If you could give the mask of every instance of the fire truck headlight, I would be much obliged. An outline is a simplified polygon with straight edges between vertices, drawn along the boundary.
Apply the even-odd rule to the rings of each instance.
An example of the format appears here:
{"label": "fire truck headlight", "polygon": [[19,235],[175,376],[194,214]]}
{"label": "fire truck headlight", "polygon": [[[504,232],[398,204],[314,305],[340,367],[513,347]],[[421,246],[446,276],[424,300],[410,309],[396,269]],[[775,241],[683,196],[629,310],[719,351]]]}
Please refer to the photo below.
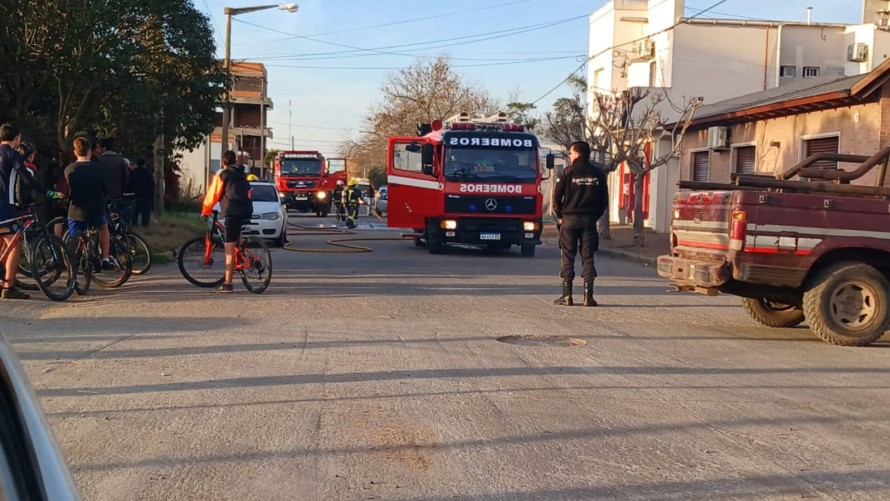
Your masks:
{"label": "fire truck headlight", "polygon": [[279,212],[273,212],[269,213],[266,213],[261,215],[261,219],[266,220],[278,220],[280,216]]}
{"label": "fire truck headlight", "polygon": [[540,225],[536,222],[524,222],[523,225],[523,230],[527,232],[530,232],[537,231]]}
{"label": "fire truck headlight", "polygon": [[316,195],[317,199],[322,200],[326,199],[327,195],[326,192],[322,191],[320,191],[316,193]]}
{"label": "fire truck headlight", "polygon": [[457,227],[457,221],[455,220],[443,220],[440,225],[442,229],[451,230],[455,230]]}

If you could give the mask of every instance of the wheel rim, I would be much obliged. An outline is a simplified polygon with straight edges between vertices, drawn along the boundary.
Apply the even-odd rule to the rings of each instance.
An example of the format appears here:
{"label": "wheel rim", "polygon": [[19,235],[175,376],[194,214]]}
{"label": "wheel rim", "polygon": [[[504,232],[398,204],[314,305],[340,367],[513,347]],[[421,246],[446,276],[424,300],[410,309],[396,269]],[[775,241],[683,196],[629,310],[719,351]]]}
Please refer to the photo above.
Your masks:
{"label": "wheel rim", "polygon": [[836,288],[829,301],[829,311],[833,321],[847,330],[856,332],[868,329],[876,320],[879,314],[879,309],[877,291],[869,284],[858,281],[847,281],[840,284]]}

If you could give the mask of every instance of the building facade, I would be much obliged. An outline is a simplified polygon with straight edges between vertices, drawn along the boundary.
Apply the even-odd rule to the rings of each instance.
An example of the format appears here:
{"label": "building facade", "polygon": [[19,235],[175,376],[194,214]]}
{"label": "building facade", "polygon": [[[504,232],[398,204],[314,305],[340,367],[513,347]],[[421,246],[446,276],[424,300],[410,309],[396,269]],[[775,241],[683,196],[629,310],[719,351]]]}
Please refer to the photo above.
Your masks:
{"label": "building facade", "polygon": [[[272,108],[273,102],[268,96],[268,81],[266,69],[262,63],[250,62],[233,62],[231,69],[234,81],[230,98],[232,110],[230,114],[229,135],[229,143],[226,148],[239,152],[239,160],[249,167],[252,172],[263,178],[269,177],[268,166],[263,166],[267,141],[272,138],[272,130],[268,125],[268,113]],[[209,182],[214,173],[219,170],[221,154],[224,150],[221,145],[222,131],[222,115],[221,110],[217,115],[214,129],[205,142],[194,150],[187,152],[179,152],[182,157],[180,167],[183,171],[180,183],[185,194],[194,196],[204,193]]]}
{"label": "building facade", "polygon": [[[864,75],[823,80],[804,87],[775,89],[749,95],[703,107],[690,127],[684,140],[687,149],[681,157],[681,179],[709,183],[730,183],[734,174],[760,175],[772,177],[783,173],[811,155],[818,153],[836,153],[871,157],[890,142],[890,60],[876,69]],[[817,161],[815,168],[852,170],[853,163]],[[877,172],[874,170],[852,183],[875,186]]]}
{"label": "building facade", "polygon": [[[888,0],[863,0],[862,25],[776,21],[747,21],[685,17],[685,0],[613,0],[590,16],[588,79],[592,92],[613,92],[635,87],[669,89],[670,95],[675,99],[699,98],[706,104],[784,86],[803,85],[825,77],[860,75],[876,68],[890,56],[890,35],[887,12],[890,7]],[[670,208],[680,174],[681,162],[675,159],[651,173],[648,188],[648,211],[646,224],[658,231],[669,231]],[[610,179],[612,220],[618,223],[626,223],[629,177],[620,169]],[[658,155],[659,145],[655,144],[653,154]]]}

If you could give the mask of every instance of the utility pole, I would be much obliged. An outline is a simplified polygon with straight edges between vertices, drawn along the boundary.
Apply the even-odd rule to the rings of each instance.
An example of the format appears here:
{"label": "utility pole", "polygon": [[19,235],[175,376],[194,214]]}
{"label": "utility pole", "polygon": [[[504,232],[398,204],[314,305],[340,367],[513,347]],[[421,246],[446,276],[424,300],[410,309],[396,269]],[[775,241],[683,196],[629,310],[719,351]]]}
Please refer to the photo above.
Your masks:
{"label": "utility pole", "polygon": [[289,132],[288,134],[291,140],[291,149],[293,152],[294,148],[294,137],[292,131],[293,126],[292,115],[292,100],[289,99]]}

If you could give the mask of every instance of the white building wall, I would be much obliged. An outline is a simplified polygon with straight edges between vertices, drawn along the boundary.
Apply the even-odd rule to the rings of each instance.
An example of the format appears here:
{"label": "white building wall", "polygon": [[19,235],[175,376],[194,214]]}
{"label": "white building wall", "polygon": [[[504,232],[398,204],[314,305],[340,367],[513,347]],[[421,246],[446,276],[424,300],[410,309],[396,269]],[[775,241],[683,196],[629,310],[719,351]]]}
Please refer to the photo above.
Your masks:
{"label": "white building wall", "polygon": [[793,79],[788,77],[780,78],[780,85],[793,81],[798,81],[805,79],[804,68],[809,67],[819,68],[819,76],[834,74],[843,74],[846,60],[847,45],[846,40],[846,27],[839,26],[797,25],[783,25],[781,33],[779,63],[782,67],[788,65],[796,67],[796,75]]}
{"label": "white building wall", "polygon": [[212,143],[212,152],[209,143],[205,141],[194,150],[177,152],[183,156],[179,161],[181,172],[180,184],[183,196],[202,196],[206,191],[209,178],[211,174],[219,169],[219,159],[221,155],[220,143]]}

